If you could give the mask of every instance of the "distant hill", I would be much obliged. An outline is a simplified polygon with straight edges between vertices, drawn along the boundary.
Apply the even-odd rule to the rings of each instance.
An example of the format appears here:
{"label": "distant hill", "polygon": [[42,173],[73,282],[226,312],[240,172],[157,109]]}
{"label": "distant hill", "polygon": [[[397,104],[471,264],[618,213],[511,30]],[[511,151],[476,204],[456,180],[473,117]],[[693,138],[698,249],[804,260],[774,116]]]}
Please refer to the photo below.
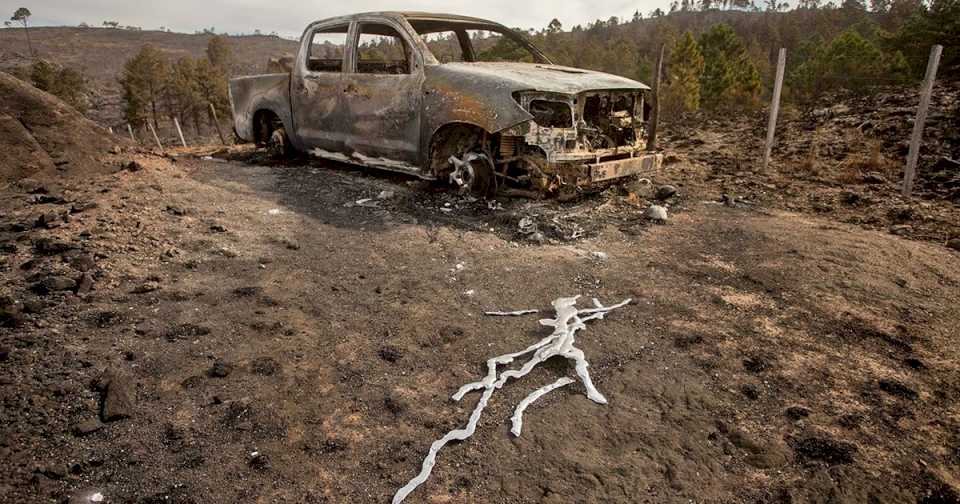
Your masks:
{"label": "distant hill", "polygon": [[[136,54],[143,45],[150,44],[167,53],[172,61],[184,56],[200,57],[204,55],[208,42],[212,35],[175,33],[155,31],[135,31],[120,29],[64,27],[38,27],[30,29],[31,39],[39,57],[82,71],[90,80],[94,90],[93,105],[87,115],[102,124],[117,128],[123,126],[121,90],[116,80],[125,62]],[[298,43],[273,35],[229,36],[235,63],[235,75],[264,72],[269,58],[297,51]],[[0,70],[8,71],[31,63],[22,29],[0,29]]]}

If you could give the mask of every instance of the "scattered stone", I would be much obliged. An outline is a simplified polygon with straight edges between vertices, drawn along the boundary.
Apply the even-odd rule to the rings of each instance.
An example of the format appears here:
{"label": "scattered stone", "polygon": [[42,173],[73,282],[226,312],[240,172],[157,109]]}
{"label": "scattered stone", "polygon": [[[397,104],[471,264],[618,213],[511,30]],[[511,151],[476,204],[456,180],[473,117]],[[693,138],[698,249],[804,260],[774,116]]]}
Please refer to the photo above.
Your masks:
{"label": "scattered stone", "polygon": [[65,204],[68,202],[60,195],[49,194],[41,194],[34,197],[31,202],[33,204],[54,204],[58,205]]}
{"label": "scattered stone", "polygon": [[227,377],[231,373],[233,369],[232,365],[226,362],[221,359],[216,359],[208,372],[208,376],[216,378],[223,378]]}
{"label": "scattered stone", "polygon": [[258,286],[247,286],[238,288],[233,291],[234,295],[238,297],[255,297],[261,295],[263,292],[263,288]]}
{"label": "scattered stone", "polygon": [[755,400],[760,399],[761,393],[758,387],[754,384],[744,384],[740,390],[743,395],[747,398],[751,400]]}
{"label": "scattered stone", "polygon": [[211,232],[222,233],[227,232],[227,228],[221,224],[211,224],[209,228]]}
{"label": "scattered stone", "polygon": [[165,212],[177,216],[183,216],[187,214],[187,210],[177,206],[169,205],[165,208]]}
{"label": "scattered stone", "polygon": [[599,251],[595,251],[591,253],[592,257],[600,261],[605,261],[609,259],[609,254],[605,252]]}
{"label": "scattered stone", "polygon": [[149,281],[135,287],[131,292],[135,294],[144,294],[156,291],[160,289],[160,283],[153,281]]}
{"label": "scattered stone", "polygon": [[665,201],[671,198],[677,194],[677,188],[671,185],[663,185],[658,188],[655,195],[655,198],[660,201]]}
{"label": "scattered stone", "polygon": [[130,378],[127,374],[108,367],[94,383],[94,388],[101,393],[101,419],[105,422],[109,422],[129,418],[133,413],[133,400],[134,394],[133,385]]}
{"label": "scattered stone", "polygon": [[6,295],[5,296],[0,297],[0,326],[9,327],[19,327],[23,322],[22,305]]}
{"label": "scattered stone", "polygon": [[138,172],[144,169],[144,167],[139,161],[133,160],[128,163],[124,167],[127,171],[132,172]]}
{"label": "scattered stone", "polygon": [[73,429],[73,433],[77,436],[86,436],[102,429],[104,426],[98,419],[94,418],[76,424]]}
{"label": "scattered stone", "polygon": [[11,242],[5,242],[0,245],[0,252],[8,254],[14,254],[18,252],[18,247],[15,243]]}
{"label": "scattered stone", "polygon": [[658,205],[651,205],[644,213],[644,217],[650,220],[660,223],[665,223],[668,219],[668,213],[666,208],[662,206]]}
{"label": "scattered stone", "polygon": [[57,292],[77,289],[77,282],[71,278],[64,276],[55,276],[49,276],[31,286],[31,290],[38,295],[46,295]]}
{"label": "scattered stone", "polygon": [[395,191],[391,190],[384,190],[378,194],[377,199],[381,200],[385,200],[394,198],[395,196]]}
{"label": "scattered stone", "polygon": [[211,332],[209,328],[188,323],[174,326],[169,329],[164,333],[164,337],[171,342],[199,337],[207,335]]}
{"label": "scattered stone", "polygon": [[862,177],[862,181],[866,184],[884,184],[888,181],[880,174],[875,172],[871,172],[866,174]]}
{"label": "scattered stone", "polygon": [[947,247],[954,250],[960,251],[960,238],[953,238],[955,239],[948,240],[946,244]]}

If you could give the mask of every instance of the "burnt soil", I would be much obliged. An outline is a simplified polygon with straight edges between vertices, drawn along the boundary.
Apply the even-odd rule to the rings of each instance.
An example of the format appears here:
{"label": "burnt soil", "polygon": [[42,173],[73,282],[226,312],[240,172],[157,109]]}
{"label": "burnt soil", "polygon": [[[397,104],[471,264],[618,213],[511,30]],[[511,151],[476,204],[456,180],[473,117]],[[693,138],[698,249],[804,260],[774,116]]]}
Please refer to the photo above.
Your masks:
{"label": "burnt soil", "polygon": [[[131,168],[68,181],[56,187],[27,181],[2,194],[0,347],[0,493],[6,502],[85,502],[97,491],[110,503],[385,502],[416,472],[432,440],[465,423],[477,395],[455,404],[449,398],[460,385],[481,378],[485,359],[524,347],[545,334],[536,317],[484,317],[483,310],[547,308],[553,298],[580,294],[610,303],[635,300],[577,336],[608,406],[590,403],[579,383],[554,392],[528,408],[522,438],[510,437],[508,419],[521,397],[573,370],[565,361],[552,361],[496,393],[474,437],[442,451],[433,475],[407,502],[457,503],[490,502],[958,502],[960,471],[960,363],[956,341],[960,303],[960,253],[943,246],[957,222],[947,219],[933,236],[898,236],[883,227],[843,222],[847,213],[784,210],[785,204],[737,195],[721,204],[718,196],[742,185],[719,186],[718,178],[776,183],[681,156],[651,185],[633,183],[570,203],[512,200],[493,205],[405,178],[318,162],[278,165],[143,154]],[[679,187],[666,225],[650,224],[640,216],[655,186],[666,181]],[[516,228],[528,216],[544,236],[536,241]],[[829,184],[790,180],[810,191],[835,191]],[[876,190],[857,182],[851,191]]]}

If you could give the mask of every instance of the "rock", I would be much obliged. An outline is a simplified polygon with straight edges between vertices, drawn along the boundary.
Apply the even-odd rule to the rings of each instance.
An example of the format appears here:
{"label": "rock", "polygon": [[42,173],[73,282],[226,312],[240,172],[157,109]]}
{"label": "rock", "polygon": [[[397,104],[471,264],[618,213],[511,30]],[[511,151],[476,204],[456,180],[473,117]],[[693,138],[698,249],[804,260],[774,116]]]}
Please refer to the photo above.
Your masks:
{"label": "rock", "polygon": [[595,251],[591,253],[592,257],[600,261],[605,261],[609,258],[609,254],[605,252],[599,251]]}
{"label": "rock", "polygon": [[233,371],[233,366],[226,362],[221,359],[216,359],[207,374],[211,377],[220,378],[224,378],[228,376]]}
{"label": "rock", "polygon": [[651,205],[644,213],[644,217],[651,220],[661,223],[667,222],[668,218],[667,208],[657,205]]}
{"label": "rock", "polygon": [[390,363],[394,363],[401,359],[403,355],[401,350],[395,346],[387,345],[378,350],[378,356],[383,360]]}
{"label": "rock", "polygon": [[128,163],[124,167],[127,171],[132,172],[137,172],[143,170],[144,166],[139,162],[135,160],[133,160]]}
{"label": "rock", "polygon": [[48,255],[59,254],[71,250],[75,248],[72,244],[47,237],[44,237],[33,240],[33,246],[35,251],[40,254]]}
{"label": "rock", "polygon": [[98,419],[94,418],[79,423],[75,425],[73,429],[73,433],[77,436],[85,436],[97,431],[103,428],[103,425]]}
{"label": "rock", "polygon": [[83,273],[79,282],[78,283],[76,291],[77,294],[85,294],[90,292],[93,290],[94,282],[92,275],[88,272]]}
{"label": "rock", "polygon": [[3,346],[5,347],[0,347],[0,362],[4,362],[8,360],[11,352],[11,348],[9,347]]}
{"label": "rock", "polygon": [[160,283],[153,281],[149,281],[135,287],[131,292],[135,294],[143,294],[153,292],[160,289]]}
{"label": "rock", "polygon": [[220,224],[213,224],[209,226],[210,231],[218,233],[223,233],[227,231],[226,227]]}
{"label": "rock", "polygon": [[9,327],[19,327],[23,322],[22,305],[11,298],[6,296],[0,297],[0,326]]}
{"label": "rock", "polygon": [[95,389],[102,393],[101,418],[104,422],[109,422],[129,418],[133,413],[133,402],[134,392],[131,378],[125,373],[108,368],[101,375],[94,384]]}
{"label": "rock", "polygon": [[960,238],[953,238],[955,239],[948,240],[946,244],[947,247],[954,250],[960,251]]}
{"label": "rock", "polygon": [[183,216],[187,214],[187,210],[181,207],[176,206],[172,205],[168,205],[165,209],[165,212],[177,216]]}
{"label": "rock", "polygon": [[672,197],[677,194],[677,188],[671,185],[663,185],[658,188],[655,195],[656,199],[662,201],[668,200]]}
{"label": "rock", "polygon": [[93,255],[84,253],[85,254],[79,254],[70,259],[69,264],[75,269],[82,272],[87,272],[94,268],[96,264],[95,259]]}
{"label": "rock", "polygon": [[47,295],[51,293],[76,289],[77,285],[77,282],[71,278],[64,276],[57,276],[49,276],[34,284],[31,288],[37,295]]}
{"label": "rock", "polygon": [[893,225],[889,227],[889,233],[899,236],[906,236],[910,234],[913,230],[912,226],[908,225],[899,225]]}
{"label": "rock", "polygon": [[89,210],[97,208],[99,204],[93,201],[86,201],[84,202],[76,202],[71,206],[70,213],[75,214],[83,212]]}
{"label": "rock", "polygon": [[19,249],[15,243],[11,242],[5,242],[0,245],[0,252],[8,254],[16,254]]}
{"label": "rock", "polygon": [[786,409],[784,413],[790,420],[797,421],[810,415],[810,412],[808,408],[801,406],[791,406]]}
{"label": "rock", "polygon": [[46,308],[46,304],[41,298],[32,296],[23,300],[23,310],[25,313],[36,314],[40,313]]}
{"label": "rock", "polygon": [[281,369],[280,364],[274,359],[270,357],[259,357],[261,358],[254,359],[251,364],[251,369],[254,374],[265,376],[271,376],[277,374]]}
{"label": "rock", "polygon": [[381,200],[385,200],[394,198],[395,196],[395,191],[389,190],[384,190],[378,194],[377,199]]}
{"label": "rock", "polygon": [[270,468],[270,461],[267,455],[257,451],[251,453],[248,462],[251,468],[262,471]]}
{"label": "rock", "polygon": [[40,215],[36,220],[34,224],[35,228],[53,229],[59,227],[63,222],[63,218],[57,214],[52,212],[48,212]]}
{"label": "rock", "polygon": [[869,184],[884,184],[888,181],[880,174],[875,172],[871,172],[866,174],[862,178],[862,182]]}

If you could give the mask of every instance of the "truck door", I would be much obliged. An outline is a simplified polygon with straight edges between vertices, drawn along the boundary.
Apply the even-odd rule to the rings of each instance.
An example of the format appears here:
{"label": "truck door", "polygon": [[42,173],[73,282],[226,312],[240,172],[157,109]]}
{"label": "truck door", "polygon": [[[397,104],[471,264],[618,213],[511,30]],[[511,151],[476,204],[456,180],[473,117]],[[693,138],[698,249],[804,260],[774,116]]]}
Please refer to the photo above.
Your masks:
{"label": "truck door", "polygon": [[343,77],[342,94],[345,116],[345,124],[349,129],[347,144],[350,154],[401,161],[416,166],[419,161],[420,119],[420,99],[423,80],[423,63],[420,55],[408,41],[401,26],[372,20],[357,22],[349,58],[349,67]]}
{"label": "truck door", "polygon": [[297,147],[303,150],[321,149],[337,152],[344,151],[348,130],[344,118],[341,97],[343,74],[346,64],[347,45],[350,23],[317,26],[307,33],[301,44],[299,57],[291,78],[291,109],[295,130],[291,136]]}

